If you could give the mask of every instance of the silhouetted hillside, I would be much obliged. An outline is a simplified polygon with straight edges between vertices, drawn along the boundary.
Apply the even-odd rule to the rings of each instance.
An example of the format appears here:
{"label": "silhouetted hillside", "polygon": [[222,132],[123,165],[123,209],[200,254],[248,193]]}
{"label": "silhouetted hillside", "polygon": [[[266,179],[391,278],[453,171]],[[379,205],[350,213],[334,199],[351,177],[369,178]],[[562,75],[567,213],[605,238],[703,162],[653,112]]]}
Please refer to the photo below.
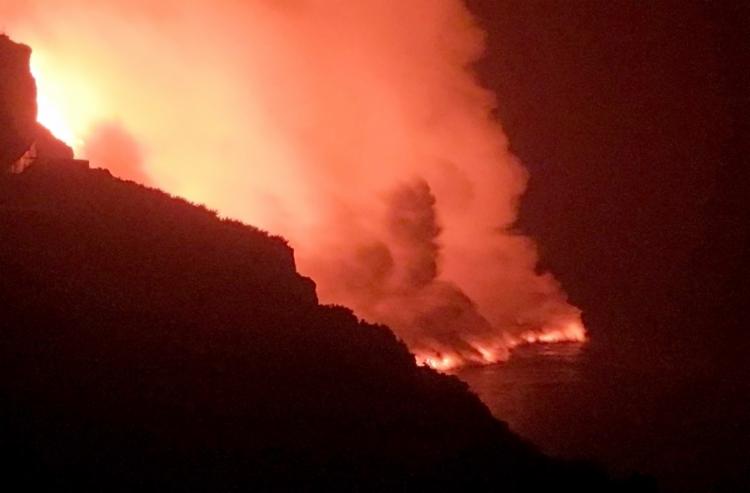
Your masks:
{"label": "silhouetted hillside", "polygon": [[[370,490],[476,489],[498,491],[536,491],[574,487],[581,491],[621,491],[650,486],[647,482],[613,483],[593,466],[557,462],[544,457],[508,431],[459,380],[416,366],[408,349],[386,328],[359,321],[347,308],[318,305],[314,284],[296,272],[292,250],[279,238],[233,221],[219,219],[213,212],[69,160],[39,160],[22,174],[0,173],[0,443],[5,481],[20,480],[27,490],[36,487],[64,490],[133,490],[148,487],[195,490],[335,488]],[[13,131],[1,126],[2,142],[16,143]]]}

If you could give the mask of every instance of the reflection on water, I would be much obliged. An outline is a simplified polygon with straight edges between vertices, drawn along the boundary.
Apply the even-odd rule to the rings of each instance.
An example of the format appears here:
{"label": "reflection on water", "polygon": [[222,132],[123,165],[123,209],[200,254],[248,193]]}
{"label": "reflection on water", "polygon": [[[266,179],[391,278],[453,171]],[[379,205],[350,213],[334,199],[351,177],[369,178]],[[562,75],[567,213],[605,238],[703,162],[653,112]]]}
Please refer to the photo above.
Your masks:
{"label": "reflection on water", "polygon": [[523,427],[524,410],[528,408],[540,393],[548,395],[563,392],[569,392],[572,384],[578,381],[580,373],[579,363],[583,343],[559,343],[555,344],[537,344],[521,346],[515,349],[507,362],[491,365],[463,368],[456,372],[457,376],[469,384],[471,388],[490,409],[495,416],[509,423],[512,428],[518,429]]}

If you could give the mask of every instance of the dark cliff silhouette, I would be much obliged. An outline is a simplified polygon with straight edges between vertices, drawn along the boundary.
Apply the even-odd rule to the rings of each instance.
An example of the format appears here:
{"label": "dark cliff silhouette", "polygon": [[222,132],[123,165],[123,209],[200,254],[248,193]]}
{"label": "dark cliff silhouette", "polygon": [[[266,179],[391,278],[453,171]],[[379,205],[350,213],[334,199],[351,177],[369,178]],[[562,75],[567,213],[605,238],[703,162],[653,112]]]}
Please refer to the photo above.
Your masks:
{"label": "dark cliff silhouette", "polygon": [[27,489],[130,490],[151,487],[194,490],[343,488],[365,490],[470,489],[492,491],[534,491],[574,488],[580,491],[641,491],[654,489],[648,480],[612,481],[593,465],[550,460],[509,432],[459,380],[415,365],[413,356],[388,328],[359,321],[347,308],[319,305],[312,281],[297,274],[292,251],[283,240],[158,191],[113,178],[108,171],[90,169],[34,122],[33,80],[28,72],[28,50],[0,37],[0,120],[1,163],[9,166],[35,141],[55,150],[20,173],[0,172],[0,447],[5,481],[20,481]]}
{"label": "dark cliff silhouette", "polygon": [[37,122],[36,84],[29,68],[31,49],[24,45],[15,43],[6,36],[0,33],[0,116],[0,171],[6,170],[25,154],[34,143],[38,157],[73,159],[73,152],[71,148],[57,139],[45,128]]}

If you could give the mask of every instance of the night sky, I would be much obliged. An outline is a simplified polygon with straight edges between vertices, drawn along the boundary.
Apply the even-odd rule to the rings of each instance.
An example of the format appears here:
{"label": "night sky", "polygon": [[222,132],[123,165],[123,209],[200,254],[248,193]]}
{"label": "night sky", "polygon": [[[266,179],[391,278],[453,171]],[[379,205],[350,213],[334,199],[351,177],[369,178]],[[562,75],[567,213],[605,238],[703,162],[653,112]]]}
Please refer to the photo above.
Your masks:
{"label": "night sky", "polygon": [[[478,0],[471,3],[489,31],[489,56],[479,67],[485,81],[498,95],[500,118],[509,136],[512,150],[523,160],[531,175],[529,190],[523,201],[521,227],[539,240],[543,260],[561,279],[572,300],[582,306],[595,339],[610,339],[630,352],[647,344],[672,345],[677,337],[690,345],[689,351],[730,340],[717,326],[698,328],[696,317],[707,317],[726,326],[727,314],[694,314],[696,300],[708,306],[737,289],[727,277],[738,271],[746,236],[743,185],[747,184],[744,161],[744,121],[747,99],[741,88],[746,87],[747,69],[738,63],[747,51],[743,29],[747,25],[739,7],[698,2],[495,2]],[[692,329],[679,326],[689,311]]]}
{"label": "night sky", "polygon": [[543,263],[561,280],[573,303],[581,307],[592,339],[587,353],[590,384],[573,401],[555,400],[537,403],[532,435],[564,454],[599,454],[611,463],[652,470],[687,489],[719,484],[731,491],[746,478],[749,435],[747,302],[750,271],[746,257],[748,250],[747,93],[748,9],[737,2],[518,2],[470,1],[488,31],[489,56],[478,65],[485,83],[498,93],[498,113],[514,150],[530,171],[530,187],[524,198],[519,228],[538,239]]}

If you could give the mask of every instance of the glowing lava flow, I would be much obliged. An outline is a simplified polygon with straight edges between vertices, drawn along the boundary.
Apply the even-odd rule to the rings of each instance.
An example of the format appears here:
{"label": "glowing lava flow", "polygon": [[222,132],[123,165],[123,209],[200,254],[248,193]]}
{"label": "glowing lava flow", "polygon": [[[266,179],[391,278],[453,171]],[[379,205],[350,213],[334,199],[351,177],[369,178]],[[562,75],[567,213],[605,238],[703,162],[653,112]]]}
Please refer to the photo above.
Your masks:
{"label": "glowing lava flow", "polygon": [[524,333],[519,337],[520,342],[515,345],[526,343],[530,344],[539,343],[551,344],[552,343],[577,342],[583,342],[587,341],[585,329],[581,323],[571,323],[560,329],[553,329],[536,332],[532,331]]}
{"label": "glowing lava flow", "polygon": [[493,364],[507,360],[512,350],[517,347],[529,344],[552,344],[575,343],[585,343],[587,339],[585,327],[579,319],[568,323],[562,327],[528,331],[524,332],[519,336],[506,339],[504,344],[494,348],[490,348],[477,344],[472,346],[476,352],[474,358],[461,357],[454,354],[444,354],[428,351],[415,350],[415,358],[419,366],[427,366],[433,369],[444,372],[454,370],[467,365],[482,365]]}

